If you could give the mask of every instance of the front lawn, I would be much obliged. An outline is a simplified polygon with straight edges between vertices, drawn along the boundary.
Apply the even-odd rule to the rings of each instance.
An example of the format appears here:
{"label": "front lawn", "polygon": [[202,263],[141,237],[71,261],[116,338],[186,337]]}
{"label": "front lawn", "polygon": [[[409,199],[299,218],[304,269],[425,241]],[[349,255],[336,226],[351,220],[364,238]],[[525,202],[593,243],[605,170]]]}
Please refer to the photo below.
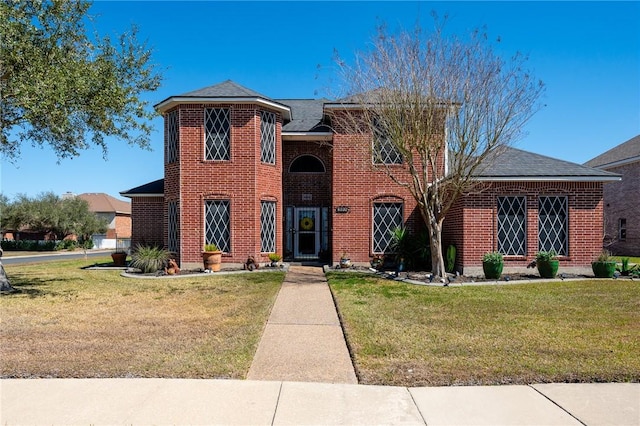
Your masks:
{"label": "front lawn", "polygon": [[592,280],[529,284],[447,287],[430,287],[407,284],[363,274],[331,272],[328,276],[339,310],[361,383],[411,386],[434,385],[459,385],[558,382],[640,381],[640,280]]}
{"label": "front lawn", "polygon": [[196,378],[245,378],[271,308],[284,277],[284,273],[278,272],[207,276],[190,278],[145,280],[120,277],[118,271],[82,270],[81,266],[95,262],[79,260],[25,265],[6,265],[5,268],[13,286],[22,292],[0,296],[1,329],[0,340],[0,377],[173,377]]}

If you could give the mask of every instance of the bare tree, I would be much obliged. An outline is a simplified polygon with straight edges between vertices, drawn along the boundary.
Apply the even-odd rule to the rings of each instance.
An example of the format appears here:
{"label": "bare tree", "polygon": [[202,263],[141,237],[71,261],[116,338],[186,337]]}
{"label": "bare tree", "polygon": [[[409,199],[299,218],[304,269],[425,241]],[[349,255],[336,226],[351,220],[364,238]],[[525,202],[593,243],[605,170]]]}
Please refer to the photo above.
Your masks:
{"label": "bare tree", "polygon": [[[379,28],[370,50],[357,53],[353,66],[337,58],[346,96],[340,101],[344,107],[332,113],[332,123],[342,131],[368,137],[355,138],[366,142],[372,148],[375,167],[384,167],[392,180],[409,191],[417,203],[423,220],[429,232],[433,274],[440,277],[446,276],[442,247],[442,225],[447,213],[461,194],[472,191],[476,184],[474,178],[486,158],[519,138],[524,125],[539,108],[538,100],[544,89],[543,84],[532,77],[524,68],[527,58],[519,53],[505,61],[492,50],[491,43],[483,31],[474,31],[466,40],[445,34],[443,24],[435,17],[435,30],[427,34],[417,27],[414,31],[390,35],[384,26]],[[405,167],[388,167],[390,146]]]}

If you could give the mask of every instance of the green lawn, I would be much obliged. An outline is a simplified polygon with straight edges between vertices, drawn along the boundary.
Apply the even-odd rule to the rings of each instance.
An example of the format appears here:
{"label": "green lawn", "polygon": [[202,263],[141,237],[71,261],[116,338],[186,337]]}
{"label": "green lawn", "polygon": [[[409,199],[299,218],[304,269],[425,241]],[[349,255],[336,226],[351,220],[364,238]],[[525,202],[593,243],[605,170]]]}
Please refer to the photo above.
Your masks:
{"label": "green lawn", "polygon": [[[0,377],[174,377],[197,378],[245,378],[271,308],[284,277],[282,272],[257,272],[249,274],[217,275],[196,278],[162,279],[151,280],[122,278],[117,271],[82,270],[81,266],[95,264],[96,260],[51,262],[25,265],[6,265],[5,268],[13,286],[22,292],[0,296],[1,327],[0,342]],[[109,257],[96,262],[110,262]]]}
{"label": "green lawn", "polygon": [[412,386],[560,382],[639,381],[640,375],[640,280],[592,280],[531,284],[449,287],[429,287],[406,284],[377,278],[370,275],[332,272],[328,275],[331,288],[335,296],[361,383]]}

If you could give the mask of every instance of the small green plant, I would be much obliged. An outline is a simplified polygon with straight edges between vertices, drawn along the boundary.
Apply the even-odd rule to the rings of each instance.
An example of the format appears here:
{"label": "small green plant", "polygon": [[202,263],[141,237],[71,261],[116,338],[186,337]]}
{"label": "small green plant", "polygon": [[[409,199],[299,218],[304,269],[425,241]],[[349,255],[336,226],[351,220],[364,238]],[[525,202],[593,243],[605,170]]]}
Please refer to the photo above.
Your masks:
{"label": "small green plant", "polygon": [[495,251],[493,252],[488,252],[483,255],[483,262],[490,263],[499,263],[503,262],[503,255],[499,252]]}
{"label": "small green plant", "polygon": [[144,273],[153,273],[163,268],[170,257],[170,253],[166,249],[155,246],[148,246],[138,245],[131,257],[130,266],[139,269]]}
{"label": "small green plant", "polygon": [[213,244],[205,244],[204,249],[204,251],[208,252],[212,252],[219,251],[217,245]]}
{"label": "small green plant", "polygon": [[611,257],[611,253],[607,250],[605,249],[601,251],[601,252],[597,259],[598,262],[610,262],[614,260]]}
{"label": "small green plant", "polygon": [[456,257],[456,249],[455,245],[449,245],[447,249],[446,256],[446,271],[450,273],[454,272]]}
{"label": "small green plant", "polygon": [[281,260],[282,256],[277,253],[270,253],[269,255],[268,253],[268,258],[269,258],[271,262],[278,262]]}
{"label": "small green plant", "polygon": [[619,270],[622,276],[632,276],[636,277],[640,276],[640,269],[638,265],[629,266],[630,260],[630,258],[626,257],[621,259],[622,266]]}
{"label": "small green plant", "polygon": [[548,262],[556,259],[557,255],[555,251],[551,250],[552,251],[541,251],[536,254],[536,262]]}

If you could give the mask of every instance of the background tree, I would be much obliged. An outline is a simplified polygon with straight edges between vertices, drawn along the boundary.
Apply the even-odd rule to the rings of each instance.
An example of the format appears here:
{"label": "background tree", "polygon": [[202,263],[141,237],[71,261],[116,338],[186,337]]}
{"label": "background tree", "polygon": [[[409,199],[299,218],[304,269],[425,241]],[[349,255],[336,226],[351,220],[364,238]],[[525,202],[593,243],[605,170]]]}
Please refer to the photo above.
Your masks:
{"label": "background tree", "polygon": [[150,61],[152,51],[137,41],[135,28],[123,34],[114,42],[108,37],[88,34],[84,25],[91,18],[86,14],[91,4],[85,1],[67,0],[0,0],[0,152],[12,161],[19,155],[21,143],[28,141],[35,145],[49,145],[60,158],[73,157],[92,143],[102,148],[105,157],[107,153],[105,137],[112,136],[142,147],[148,147],[151,128],[148,122],[155,115],[139,95],[159,88],[160,78]]}
{"label": "background tree", "polygon": [[373,157],[380,156],[380,147],[390,144],[402,158],[405,167],[399,173],[397,167],[386,167],[378,161],[376,167],[385,167],[390,178],[409,191],[416,201],[429,235],[433,273],[440,277],[446,276],[442,245],[442,225],[447,213],[461,194],[472,191],[476,184],[473,178],[488,157],[519,138],[525,124],[539,107],[538,100],[543,90],[543,84],[532,77],[524,68],[527,58],[519,54],[505,61],[495,53],[485,33],[474,31],[467,39],[445,34],[443,24],[434,15],[435,29],[427,34],[418,27],[413,31],[390,35],[383,26],[379,28],[369,51],[357,52],[354,64],[350,65],[338,58],[337,62],[347,97],[342,101],[350,106],[332,117],[333,123],[349,132],[368,136],[368,148],[374,147]]}
{"label": "background tree", "polygon": [[18,195],[14,201],[8,204],[1,219],[1,229],[18,231],[22,228],[28,228],[30,231],[53,235],[56,240],[61,240],[68,236],[75,235],[81,240],[88,240],[93,234],[105,232],[107,227],[106,221],[98,218],[94,213],[89,210],[89,204],[84,200],[77,198],[62,199],[49,191],[32,198],[25,195]]}

